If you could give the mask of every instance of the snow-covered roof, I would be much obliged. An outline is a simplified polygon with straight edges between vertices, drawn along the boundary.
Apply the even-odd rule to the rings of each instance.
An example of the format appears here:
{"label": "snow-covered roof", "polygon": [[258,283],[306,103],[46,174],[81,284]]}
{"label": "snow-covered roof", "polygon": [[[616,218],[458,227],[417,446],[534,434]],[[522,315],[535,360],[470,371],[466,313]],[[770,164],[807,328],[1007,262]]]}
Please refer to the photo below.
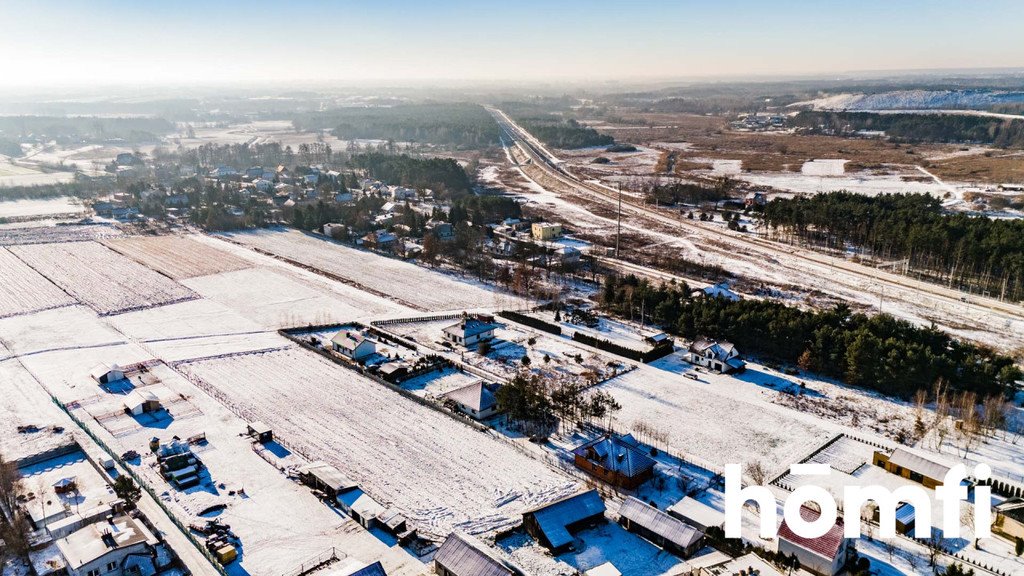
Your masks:
{"label": "snow-covered roof", "polygon": [[342,348],[349,350],[354,350],[367,339],[365,335],[360,332],[348,330],[342,330],[335,335],[332,339],[332,342]]}
{"label": "snow-covered roof", "polygon": [[460,532],[454,532],[447,537],[443,544],[439,547],[434,556],[434,561],[455,576],[518,576],[521,572],[495,556],[485,545],[473,537]]}
{"label": "snow-covered roof", "polygon": [[631,437],[619,437],[611,435],[606,435],[584,444],[574,449],[573,453],[598,464],[604,469],[614,471],[631,478],[638,476],[653,468],[655,464],[655,460],[643,452]]}
{"label": "snow-covered roof", "polygon": [[447,327],[444,330],[445,333],[460,335],[467,338],[487,333],[494,330],[498,327],[494,324],[470,317],[462,320],[458,323]]}
{"label": "snow-covered roof", "polygon": [[106,365],[108,364],[98,364],[89,372],[93,379],[100,380],[104,376],[112,372],[121,371],[121,368],[116,364]]}
{"label": "snow-covered roof", "polygon": [[949,471],[949,467],[917,455],[903,448],[896,448],[889,458],[890,464],[918,473],[929,478],[941,481]]}
{"label": "snow-covered roof", "polygon": [[724,524],[724,514],[721,512],[689,496],[686,496],[667,509],[668,513],[682,519],[690,521],[704,527],[717,526]]}
{"label": "snow-covered roof", "polygon": [[716,284],[702,289],[702,292],[705,296],[715,298],[723,298],[727,300],[734,301],[740,300],[740,296],[730,290],[728,283],[723,282],[723,283]]}
{"label": "snow-covered roof", "polygon": [[594,488],[524,512],[524,517],[529,516],[533,517],[538,527],[548,541],[550,547],[556,549],[572,543],[573,539],[567,527],[592,517],[603,515],[605,508],[604,503],[599,494]]}
{"label": "snow-covered roof", "polygon": [[68,567],[75,570],[104,556],[112,551],[155,540],[140,523],[128,516],[122,516],[107,522],[101,522],[87,526],[70,534],[64,538],[57,540],[56,544]]}
{"label": "snow-covered roof", "polygon": [[453,390],[444,394],[444,397],[453,401],[469,409],[479,412],[485,411],[493,408],[496,404],[495,392],[497,387],[493,385],[488,385],[482,381],[478,381],[463,387]]}
{"label": "snow-covered roof", "polygon": [[585,576],[621,576],[621,572],[610,562],[606,562],[602,564],[590,569],[585,572]]}
{"label": "snow-covered roof", "polygon": [[683,549],[687,549],[697,543],[702,537],[701,532],[692,526],[662,511],[639,500],[632,496],[628,496],[619,509],[619,516],[627,519],[632,523],[648,530]]}
{"label": "snow-covered roof", "polygon": [[720,342],[702,338],[694,342],[690,345],[689,350],[703,355],[706,351],[710,350],[716,359],[724,362],[729,359],[738,356],[738,351],[732,343],[724,341]]}
{"label": "snow-covered roof", "polygon": [[335,491],[339,491],[353,488],[358,485],[349,479],[342,473],[334,467],[322,461],[317,461],[299,468],[299,473],[313,476],[320,483]]}

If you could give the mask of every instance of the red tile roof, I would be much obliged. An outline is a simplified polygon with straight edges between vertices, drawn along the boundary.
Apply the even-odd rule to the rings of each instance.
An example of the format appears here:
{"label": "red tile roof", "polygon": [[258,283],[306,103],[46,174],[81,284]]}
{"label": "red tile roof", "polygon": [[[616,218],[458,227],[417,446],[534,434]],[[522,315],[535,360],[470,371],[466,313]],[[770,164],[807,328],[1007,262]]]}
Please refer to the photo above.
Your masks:
{"label": "red tile roof", "polygon": [[[805,538],[794,533],[784,520],[779,530],[779,538],[785,540],[831,560],[835,558],[839,552],[844,539],[844,526],[842,518],[838,518],[834,526],[825,534],[816,538]],[[819,518],[820,512],[805,506],[801,508],[801,517],[808,522],[813,522]]]}

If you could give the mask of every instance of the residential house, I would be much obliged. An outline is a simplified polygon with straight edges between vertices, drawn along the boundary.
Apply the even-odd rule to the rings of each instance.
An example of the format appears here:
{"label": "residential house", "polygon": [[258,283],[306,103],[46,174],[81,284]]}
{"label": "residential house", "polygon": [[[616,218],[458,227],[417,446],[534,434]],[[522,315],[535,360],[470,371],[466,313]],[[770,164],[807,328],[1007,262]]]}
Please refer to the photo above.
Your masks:
{"label": "residential house", "polygon": [[904,448],[900,447],[889,453],[875,450],[872,460],[873,464],[883,468],[891,473],[916,482],[933,489],[943,484],[945,476],[949,472],[949,467],[913,453]]}
{"label": "residential house", "polygon": [[263,168],[259,166],[251,167],[246,169],[243,175],[243,179],[250,181],[254,181],[262,177],[264,172]]}
{"label": "residential house", "polygon": [[554,250],[553,257],[556,262],[562,265],[573,265],[579,263],[581,256],[580,250],[570,246],[562,246]]}
{"label": "residential house", "polygon": [[362,238],[364,247],[383,252],[389,252],[393,250],[397,237],[395,234],[382,230],[377,230],[366,235]]}
{"label": "residential house", "polygon": [[325,236],[335,239],[343,237],[347,234],[347,228],[344,224],[336,223],[326,223],[323,227],[323,232]]}
{"label": "residential house", "polygon": [[1003,535],[1011,539],[1024,538],[1024,498],[1014,497],[1006,500],[994,507],[995,516],[992,526],[992,531]]}
{"label": "residential house", "polygon": [[426,223],[425,229],[440,241],[449,241],[454,239],[455,235],[453,226],[450,223],[431,220]]}
{"label": "residential house", "polygon": [[763,206],[767,205],[767,197],[765,193],[761,192],[751,192],[746,195],[744,199],[744,204],[746,207]]}
{"label": "residential house", "polygon": [[722,298],[731,301],[737,301],[741,299],[735,292],[731,291],[729,284],[726,282],[716,284],[706,287],[696,292],[697,295],[709,298]]}
{"label": "residential house", "polygon": [[468,348],[475,346],[481,342],[493,339],[495,330],[499,327],[488,318],[473,316],[466,316],[457,323],[443,329],[444,338],[448,341]]}
{"label": "residential house", "polygon": [[[141,522],[129,516],[111,517],[109,521],[91,524],[56,541],[56,546],[65,564],[68,576],[120,576],[137,573],[138,566],[133,560],[149,559],[157,540]],[[151,559],[148,566],[152,569]]]}
{"label": "residential house", "polygon": [[265,194],[269,194],[275,191],[275,186],[272,181],[267,179],[259,178],[254,181],[254,186],[257,191]]}
{"label": "residential house", "polygon": [[355,361],[360,361],[374,354],[376,351],[374,342],[366,337],[362,332],[351,330],[340,330],[332,339],[332,349],[345,357]]}
{"label": "residential house", "polygon": [[745,368],[745,362],[740,358],[740,354],[733,344],[725,341],[721,342],[702,338],[692,343],[689,347],[685,359],[690,363],[704,367],[720,373],[742,372]]}
{"label": "residential house", "polygon": [[573,449],[574,461],[576,467],[609,484],[628,489],[635,489],[654,476],[655,460],[648,455],[630,435],[620,436],[606,434]]}
{"label": "residential house", "polygon": [[389,189],[389,193],[391,198],[396,201],[401,201],[415,199],[417,195],[417,191],[415,189],[402,186],[391,186]]}
{"label": "residential house", "polygon": [[353,195],[351,191],[347,190],[336,193],[333,198],[335,202],[340,203],[347,203],[353,201]]}
{"label": "residential house", "polygon": [[226,179],[238,176],[239,173],[234,168],[229,166],[221,165],[211,171],[210,175],[214,178],[219,179]]}
{"label": "residential house", "polygon": [[468,385],[443,394],[443,398],[454,405],[458,411],[476,420],[482,420],[490,417],[498,412],[496,397],[496,392],[501,387],[497,384],[478,381]]}
{"label": "residential house", "polygon": [[532,224],[531,229],[532,237],[538,241],[546,241],[551,240],[561,234],[562,228],[560,224],[547,222],[537,222]]}
{"label": "residential house", "polygon": [[441,576],[523,576],[523,572],[511,564],[500,558],[484,544],[472,536],[459,532],[453,532],[445,540],[435,553],[433,560],[434,572]]}
{"label": "residential house", "polygon": [[605,522],[605,505],[596,489],[591,489],[523,512],[523,525],[528,533],[534,537],[541,544],[556,554],[570,549],[573,542],[572,534],[586,528]]}
{"label": "residential house", "polygon": [[189,194],[179,193],[177,194],[171,194],[164,199],[165,206],[172,207],[187,207],[190,203],[190,199]]}
{"label": "residential house", "polygon": [[117,166],[122,167],[134,166],[137,165],[142,164],[142,160],[132,153],[119,153],[115,158],[114,162]]}
{"label": "residential house", "polygon": [[639,535],[667,551],[683,558],[691,556],[703,546],[703,533],[696,528],[632,496],[628,496],[623,502],[619,510],[619,524],[629,531]]}
{"label": "residential house", "polygon": [[[852,539],[845,538],[843,521],[840,517],[829,531],[820,537],[808,538],[795,534],[784,519],[778,531],[777,551],[789,555],[797,555],[801,568],[819,576],[833,576],[841,572],[854,549]],[[801,516],[807,522],[815,522],[820,516],[820,512],[805,506],[801,508]]]}
{"label": "residential house", "polygon": [[106,365],[108,364],[99,364],[90,371],[91,377],[100,384],[106,384],[124,379],[125,375],[123,369],[116,364]]}

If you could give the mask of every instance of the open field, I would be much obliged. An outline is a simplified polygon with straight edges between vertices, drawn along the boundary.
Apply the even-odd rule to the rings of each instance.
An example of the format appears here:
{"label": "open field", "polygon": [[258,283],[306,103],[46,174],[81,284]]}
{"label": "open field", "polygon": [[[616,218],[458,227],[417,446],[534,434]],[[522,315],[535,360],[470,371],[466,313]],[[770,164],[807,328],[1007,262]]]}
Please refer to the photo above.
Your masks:
{"label": "open field", "polygon": [[302,349],[260,354],[243,355],[179,365],[180,371],[221,400],[268,423],[283,440],[310,459],[324,459],[358,482],[374,499],[399,508],[421,531],[435,538],[442,538],[455,528],[478,534],[492,534],[518,525],[523,509],[573,493],[580,485],[489,435],[458,422],[448,416],[404,398],[386,388]]}
{"label": "open field", "polygon": [[0,309],[0,318],[12,315],[32,312],[76,303],[73,298],[20,260],[6,249],[0,247]]}
{"label": "open field", "polygon": [[67,242],[75,242],[102,239],[121,235],[121,231],[110,224],[61,225],[55,226],[53,221],[37,221],[30,223],[24,223],[16,225],[0,225],[0,245],[7,246],[31,244]]}
{"label": "open field", "polygon": [[78,201],[70,197],[57,197],[59,198],[33,199],[0,200],[0,219],[33,219],[54,216],[73,216],[83,214],[87,212],[86,208]]}
{"label": "open field", "polygon": [[0,187],[29,186],[53,184],[72,181],[75,173],[62,171],[54,172],[45,172],[25,166],[4,161],[0,158]]}
{"label": "open field", "polygon": [[103,242],[106,246],[152,269],[178,280],[249,268],[251,264],[237,257],[186,236],[138,236],[113,239]]}
{"label": "open field", "polygon": [[194,293],[176,282],[94,242],[78,242],[61,244],[41,244],[12,247],[8,248],[23,261],[69,293],[101,314],[109,314],[159,305],[194,298]]}
{"label": "open field", "polygon": [[[70,443],[73,439],[69,431],[71,420],[54,405],[49,397],[16,358],[11,358],[9,352],[0,343],[0,380],[3,384],[0,395],[0,452],[8,461],[25,457]],[[55,431],[54,427],[64,428],[60,431]]]}
{"label": "open field", "polygon": [[406,262],[357,249],[291,230],[260,230],[258,231],[223,234],[228,239],[302,264],[335,276],[375,294],[392,299],[401,304],[422,310],[440,311],[470,309],[488,307],[522,307],[521,299],[477,282],[434,271]]}

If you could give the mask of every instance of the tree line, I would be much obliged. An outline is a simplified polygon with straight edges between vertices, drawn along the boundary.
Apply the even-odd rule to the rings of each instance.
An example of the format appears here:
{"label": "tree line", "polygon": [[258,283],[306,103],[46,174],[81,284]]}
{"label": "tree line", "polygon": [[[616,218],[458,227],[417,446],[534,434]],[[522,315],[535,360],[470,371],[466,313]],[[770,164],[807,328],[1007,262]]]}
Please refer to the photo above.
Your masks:
{"label": "tree line", "polygon": [[35,140],[45,139],[54,140],[61,144],[82,141],[103,141],[122,140],[129,144],[157,142],[161,137],[174,131],[174,124],[162,118],[134,117],[101,117],[79,116],[70,117],[48,116],[0,116],[0,136],[20,140],[30,137]]}
{"label": "tree line", "polygon": [[656,285],[632,276],[623,277],[608,276],[601,292],[601,306],[622,315],[645,309],[645,317],[669,331],[689,339],[707,337],[731,341],[742,351],[759,355],[767,359],[797,365],[801,368],[860,387],[872,389],[888,395],[909,398],[919,390],[930,390],[938,380],[949,382],[952,387],[982,396],[1005,394],[1021,375],[1013,360],[990,349],[956,339],[932,327],[920,327],[885,314],[870,316],[852,313],[844,304],[825,311],[809,311],[766,300],[746,300],[732,301],[720,298],[691,298],[688,285],[672,283]]}
{"label": "tree line", "polygon": [[466,172],[454,158],[419,158],[403,154],[395,155],[378,152],[370,152],[353,155],[350,160],[350,166],[365,170],[368,175],[389,184],[396,184],[420,189],[425,188],[431,189],[441,198],[453,199],[468,193],[471,188],[471,181]]}
{"label": "tree line", "polygon": [[489,113],[480,105],[468,103],[425,103],[395,106],[361,107],[349,107],[302,115],[292,121],[296,130],[331,129],[335,136],[342,140],[363,139],[380,139],[404,142],[425,142],[434,144],[476,148],[492,146],[500,143],[500,128]]}
{"label": "tree line", "polygon": [[815,196],[773,199],[765,208],[764,221],[773,235],[782,239],[795,240],[830,249],[843,250],[851,246],[881,259],[909,259],[909,268],[930,276],[932,280],[957,286],[965,285],[989,292],[993,295],[1014,300],[1024,299],[1024,220],[994,219],[944,211],[939,200],[928,195],[906,194],[889,194],[871,197],[840,191]]}
{"label": "tree line", "polygon": [[523,128],[545,144],[559,149],[570,149],[597,146],[607,146],[616,143],[611,135],[602,134],[590,127],[580,124],[574,118],[562,119],[551,116],[528,116],[515,119]]}
{"label": "tree line", "polygon": [[848,133],[862,130],[883,131],[891,139],[908,142],[972,142],[988,144],[1003,148],[1024,148],[1024,120],[999,118],[961,114],[882,114],[866,112],[848,112],[802,111],[788,121],[792,126],[807,128],[813,132],[836,133]]}

